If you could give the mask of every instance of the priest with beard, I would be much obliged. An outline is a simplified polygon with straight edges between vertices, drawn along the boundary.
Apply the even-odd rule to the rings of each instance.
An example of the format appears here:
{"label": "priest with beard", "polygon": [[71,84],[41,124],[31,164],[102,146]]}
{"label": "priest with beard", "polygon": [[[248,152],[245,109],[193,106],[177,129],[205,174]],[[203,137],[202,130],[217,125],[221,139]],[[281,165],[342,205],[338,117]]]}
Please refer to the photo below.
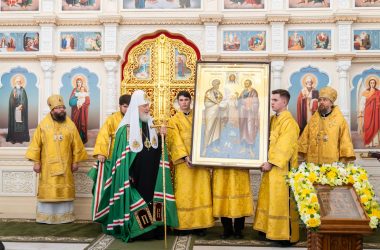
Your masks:
{"label": "priest with beard", "polygon": [[[161,148],[161,139],[166,133],[166,127],[161,127],[160,131],[161,137],[159,137],[153,125],[150,113],[150,101],[145,92],[137,89],[132,95],[129,107],[118,127],[111,160],[104,163],[99,162],[88,174],[94,182],[92,212],[93,220],[102,224],[103,232],[126,241],[152,239],[163,239],[164,211],[164,196],[166,200],[166,225],[173,227],[178,227],[178,221],[177,212],[170,175],[170,169],[166,146]],[[163,171],[165,171],[165,183],[163,179]]]}
{"label": "priest with beard", "polygon": [[53,95],[48,98],[47,104],[51,110],[39,124],[35,132],[31,143],[26,153],[26,158],[34,162],[33,170],[39,174],[39,182],[38,186],[36,223],[56,224],[67,223],[75,220],[74,213],[75,184],[74,183],[73,172],[78,170],[78,162],[82,161],[87,159],[87,153],[85,149],[75,125],[70,118],[66,117],[66,108],[64,104],[63,99],[60,95]]}

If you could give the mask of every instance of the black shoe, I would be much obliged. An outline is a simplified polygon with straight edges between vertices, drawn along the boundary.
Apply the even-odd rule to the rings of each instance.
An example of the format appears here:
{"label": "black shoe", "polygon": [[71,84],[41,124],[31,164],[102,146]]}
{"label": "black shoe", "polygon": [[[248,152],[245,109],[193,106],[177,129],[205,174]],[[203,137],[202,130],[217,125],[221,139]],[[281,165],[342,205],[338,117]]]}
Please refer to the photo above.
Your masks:
{"label": "black shoe", "polygon": [[175,233],[177,236],[186,236],[192,233],[191,232],[190,230],[176,230]]}
{"label": "black shoe", "polygon": [[290,241],[286,240],[281,240],[279,241],[275,241],[282,247],[290,247],[296,243],[291,243]]}
{"label": "black shoe", "polygon": [[267,239],[266,238],[266,234],[260,231],[258,231],[258,240],[262,241],[266,241]]}
{"label": "black shoe", "polygon": [[235,232],[234,234],[234,238],[237,239],[243,239],[244,237],[242,233],[240,232]]}
{"label": "black shoe", "polygon": [[221,239],[227,239],[234,234],[231,232],[223,232],[220,236]]}
{"label": "black shoe", "polygon": [[154,238],[157,240],[163,240],[164,238],[164,228],[162,227],[156,227],[158,228],[154,229]]}
{"label": "black shoe", "polygon": [[206,229],[196,229],[192,231],[194,232],[193,233],[198,236],[203,237],[206,235]]}

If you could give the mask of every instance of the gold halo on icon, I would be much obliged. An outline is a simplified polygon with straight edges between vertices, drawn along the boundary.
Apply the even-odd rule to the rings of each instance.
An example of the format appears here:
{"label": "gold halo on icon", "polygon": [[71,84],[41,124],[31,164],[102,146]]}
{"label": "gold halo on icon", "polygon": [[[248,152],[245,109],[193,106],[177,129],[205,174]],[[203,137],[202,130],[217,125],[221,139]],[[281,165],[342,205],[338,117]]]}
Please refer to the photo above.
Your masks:
{"label": "gold halo on icon", "polygon": [[316,88],[318,84],[318,80],[316,76],[314,74],[308,73],[309,74],[305,74],[302,78],[301,82],[303,87],[306,87],[306,80],[309,78],[311,78],[312,82],[313,82],[312,87],[315,88]]}
{"label": "gold halo on icon", "polygon": [[87,85],[88,79],[84,75],[80,74],[73,76],[72,79],[71,83],[73,88],[77,88],[77,83],[76,85],[77,80],[81,80],[82,81],[82,85],[87,89],[88,92],[88,83]]}
{"label": "gold halo on icon", "polygon": [[11,85],[13,89],[14,88],[16,84],[16,80],[19,79],[20,79],[21,83],[20,85],[25,89],[25,88],[27,84],[25,76],[21,74],[17,74],[12,77],[10,83],[11,81]]}
{"label": "gold halo on icon", "polygon": [[375,88],[379,86],[380,80],[379,81],[379,76],[375,75],[369,75],[365,80],[365,85],[366,89],[370,88],[369,83],[371,80],[375,80],[376,82]]}

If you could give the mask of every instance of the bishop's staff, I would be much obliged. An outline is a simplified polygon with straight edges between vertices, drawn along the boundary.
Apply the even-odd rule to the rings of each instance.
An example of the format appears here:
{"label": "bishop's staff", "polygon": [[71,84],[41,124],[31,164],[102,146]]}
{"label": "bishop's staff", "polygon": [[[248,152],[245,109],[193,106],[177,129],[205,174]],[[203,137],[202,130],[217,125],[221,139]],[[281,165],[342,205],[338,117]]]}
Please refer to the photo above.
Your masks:
{"label": "bishop's staff", "polygon": [[152,127],[159,128],[160,128],[161,140],[161,151],[162,149],[161,156],[162,159],[161,164],[162,168],[163,194],[163,209],[164,231],[164,240],[165,248],[167,248],[167,226],[166,199],[166,187],[165,154],[165,140],[166,128],[172,128],[168,126],[167,125],[168,116],[167,114],[171,111],[167,109],[167,104],[169,101],[166,96],[163,89],[161,89],[158,100],[158,118],[156,123],[157,124]]}

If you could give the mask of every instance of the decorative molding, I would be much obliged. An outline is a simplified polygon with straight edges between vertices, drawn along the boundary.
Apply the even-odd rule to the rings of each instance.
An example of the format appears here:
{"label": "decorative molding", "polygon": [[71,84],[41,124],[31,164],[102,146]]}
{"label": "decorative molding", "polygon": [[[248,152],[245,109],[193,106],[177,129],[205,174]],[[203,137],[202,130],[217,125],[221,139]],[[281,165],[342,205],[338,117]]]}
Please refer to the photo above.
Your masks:
{"label": "decorative molding", "polygon": [[37,57],[40,61],[54,61],[56,60],[56,56],[52,54],[38,54]]}
{"label": "decorative molding", "polygon": [[223,18],[223,15],[221,14],[200,14],[199,17],[202,23],[205,24],[209,24],[214,23],[218,24],[222,22]]}
{"label": "decorative molding", "polygon": [[356,63],[362,62],[371,63],[379,63],[380,61],[380,56],[377,54],[372,53],[370,54],[356,54],[352,61]]}
{"label": "decorative molding", "polygon": [[0,53],[0,59],[6,59],[4,60],[11,59],[38,59],[38,56],[35,54],[30,54],[22,53],[24,54],[8,53]]}
{"label": "decorative molding", "polygon": [[34,196],[36,187],[36,180],[34,172],[31,170],[17,170],[3,169],[0,171],[1,177],[1,182],[0,192],[1,196]]}
{"label": "decorative molding", "polygon": [[289,21],[288,20],[288,24],[312,24],[331,23],[335,23],[335,17],[333,16],[299,16],[295,17],[291,17]]}
{"label": "decorative molding", "polygon": [[[32,166],[32,162],[27,160],[24,158],[25,152],[24,150],[24,153],[20,156],[17,157],[16,155],[10,156],[8,156],[10,158],[4,159],[6,157],[5,153],[4,155],[1,155],[0,166],[0,170],[2,169],[1,166],[7,166],[5,167],[12,166]],[[3,150],[2,148],[1,150]]]}
{"label": "decorative molding", "polygon": [[200,56],[202,56],[202,60],[205,61],[218,61],[220,58],[220,54],[216,53],[204,53]]}
{"label": "decorative molding", "polygon": [[97,237],[96,241],[91,243],[86,249],[89,250],[104,250],[108,248],[115,240],[114,236],[103,234],[98,238]]}
{"label": "decorative molding", "polygon": [[10,16],[5,16],[7,15],[3,14],[5,12],[1,12],[2,18],[0,18],[0,26],[34,26],[38,25],[34,18],[25,18],[18,17],[17,19],[15,18],[10,18]]}
{"label": "decorative molding", "polygon": [[100,25],[102,24],[97,16],[91,17],[92,16],[88,16],[85,18],[58,18],[56,24],[60,26],[87,26]]}
{"label": "decorative molding", "polygon": [[119,24],[121,22],[122,18],[122,16],[118,15],[100,15],[99,18],[100,23],[105,24]]}
{"label": "decorative molding", "polygon": [[286,59],[288,55],[289,54],[283,53],[269,53],[269,55],[268,55],[271,61],[282,61],[286,60]]}
{"label": "decorative molding", "polygon": [[83,53],[83,54],[72,52],[74,53],[67,53],[58,54],[55,56],[57,60],[60,59],[77,59],[90,61],[95,60],[101,60],[103,56],[102,54],[95,54]]}
{"label": "decorative molding", "polygon": [[254,25],[262,24],[266,24],[268,23],[265,17],[252,17],[246,18],[238,17],[234,17],[232,18],[223,18],[223,19],[220,24],[223,25],[241,25],[256,24]]}
{"label": "decorative molding", "polygon": [[221,54],[219,60],[222,61],[234,61],[249,62],[253,61],[258,62],[269,62],[268,55],[266,54],[253,55],[251,54]]}
{"label": "decorative molding", "polygon": [[380,17],[379,15],[375,15],[373,16],[359,16],[356,21],[356,23],[380,23]]}
{"label": "decorative molding", "polygon": [[76,197],[92,197],[92,191],[93,183],[91,179],[87,176],[87,172],[82,172],[82,171],[74,174],[75,185],[75,189]]}
{"label": "decorative molding", "polygon": [[290,19],[290,14],[267,14],[266,17],[266,19],[268,23],[275,22],[283,22],[285,23],[289,21]]}
{"label": "decorative molding", "polygon": [[101,54],[101,59],[104,61],[119,61],[121,57],[120,56],[120,55],[104,54],[102,56]]}
{"label": "decorative molding", "polygon": [[174,18],[170,19],[166,17],[163,18],[159,17],[154,18],[148,17],[144,18],[128,17],[129,18],[123,17],[120,23],[120,24],[125,25],[201,25],[202,21],[197,17],[192,17]]}
{"label": "decorative molding", "polygon": [[57,22],[57,16],[53,15],[36,15],[35,18],[35,22],[39,25],[55,25]]}
{"label": "decorative molding", "polygon": [[256,201],[258,200],[258,196],[261,180],[261,172],[258,170],[251,170],[250,173],[251,188],[253,196],[253,200]]}
{"label": "decorative molding", "polygon": [[96,238],[80,237],[69,237],[49,236],[0,236],[0,239],[5,242],[9,241],[10,242],[48,242],[55,243],[59,242],[72,243],[90,243]]}
{"label": "decorative molding", "polygon": [[174,241],[172,248],[174,250],[186,250],[191,249],[190,246],[192,241],[192,237],[191,235],[187,235],[185,236],[177,236]]}
{"label": "decorative molding", "polygon": [[337,72],[338,72],[340,77],[346,77],[347,75],[347,73],[351,66],[351,61],[347,60],[339,60],[337,63]]}
{"label": "decorative molding", "polygon": [[310,51],[306,52],[305,50],[304,54],[294,53],[289,53],[287,54],[287,58],[300,58],[304,59],[311,58],[320,58],[325,59],[329,58],[334,59],[335,57],[335,53],[333,52],[328,52],[314,51],[316,52]]}
{"label": "decorative molding", "polygon": [[334,15],[336,23],[337,22],[353,22],[357,21],[358,17],[358,14],[356,13],[335,13]]}
{"label": "decorative molding", "polygon": [[355,54],[353,53],[336,53],[335,56],[336,59],[339,60],[349,60],[351,61],[354,57],[355,59]]}

